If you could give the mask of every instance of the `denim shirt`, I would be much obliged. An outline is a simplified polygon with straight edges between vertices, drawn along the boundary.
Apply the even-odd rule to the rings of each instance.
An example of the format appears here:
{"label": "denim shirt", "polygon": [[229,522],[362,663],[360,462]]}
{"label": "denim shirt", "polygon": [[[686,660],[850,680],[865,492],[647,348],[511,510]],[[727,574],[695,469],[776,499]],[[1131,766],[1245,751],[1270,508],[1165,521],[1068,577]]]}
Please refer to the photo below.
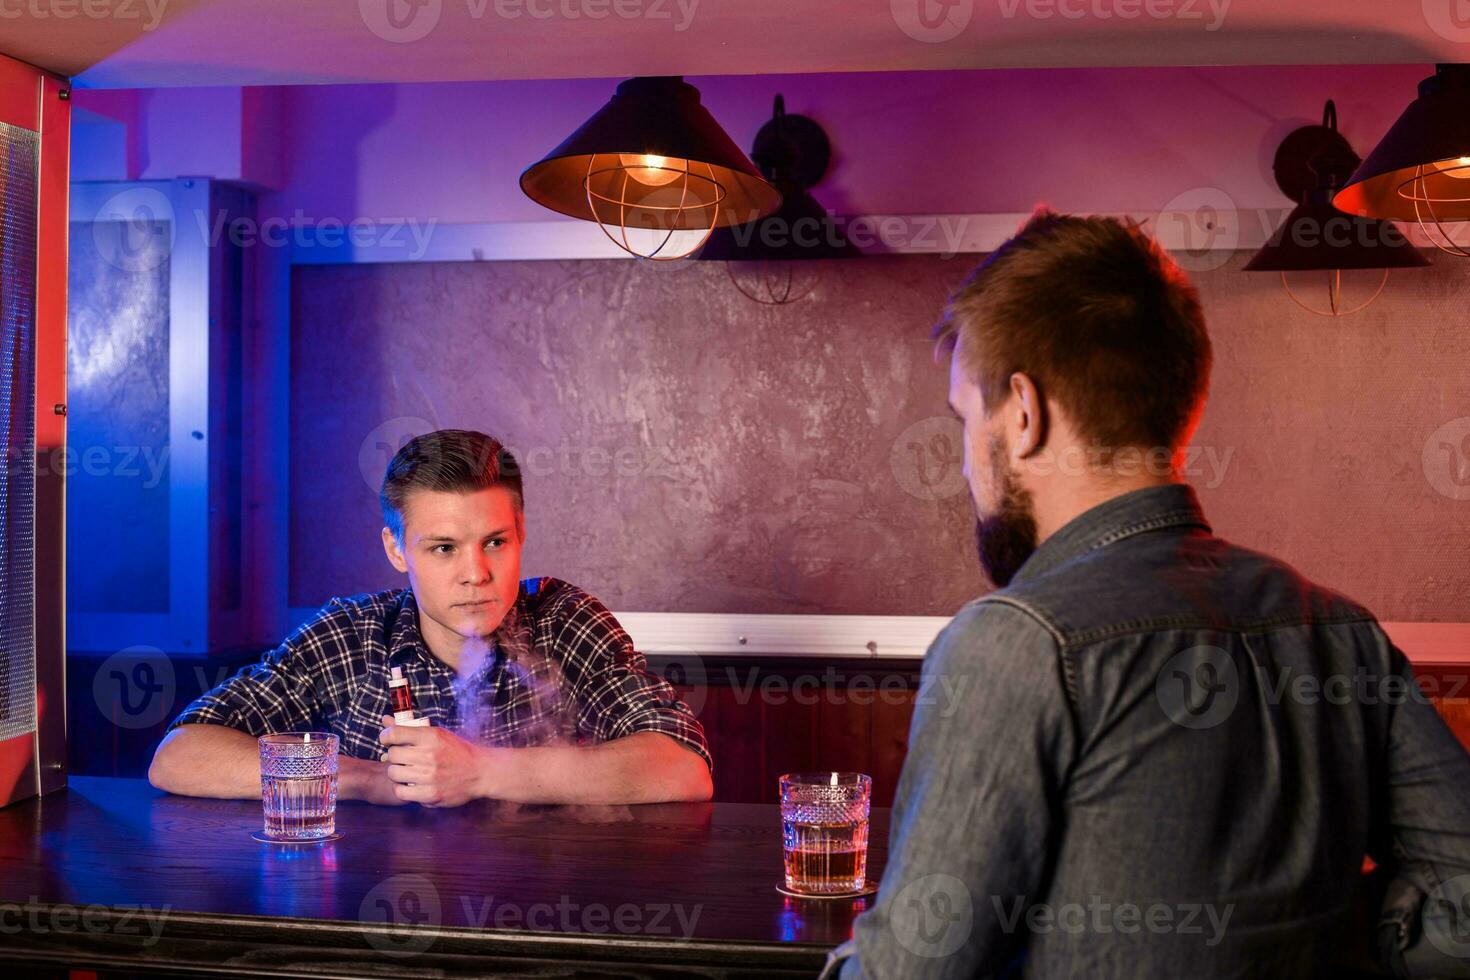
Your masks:
{"label": "denim shirt", "polygon": [[1349,908],[1362,885],[1365,854],[1394,877],[1380,927],[1380,955],[1394,971],[1463,976],[1470,968],[1470,758],[1417,686],[1405,658],[1363,607],[1302,577],[1281,561],[1230,544],[1210,533],[1191,486],[1173,484],[1130,491],[1089,509],[1044,541],[1006,587],[966,604],[929,647],[893,813],[889,858],[874,907],[856,920],[853,938],[832,953],[823,976],[883,978],[1003,976],[1117,978],[1294,977],[1324,975],[1347,937]]}

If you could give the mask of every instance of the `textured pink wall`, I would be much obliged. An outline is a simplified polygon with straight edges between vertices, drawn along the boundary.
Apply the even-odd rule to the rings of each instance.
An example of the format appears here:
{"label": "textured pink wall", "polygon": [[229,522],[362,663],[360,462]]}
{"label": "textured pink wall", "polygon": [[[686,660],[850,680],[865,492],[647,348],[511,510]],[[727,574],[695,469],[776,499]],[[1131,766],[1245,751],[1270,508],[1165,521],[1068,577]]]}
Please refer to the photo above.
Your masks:
{"label": "textured pink wall", "polygon": [[[716,263],[524,262],[298,267],[292,280],[290,605],[314,607],[330,595],[399,584],[378,545],[375,486],[391,450],[419,428],[459,426],[495,431],[519,451],[528,474],[527,574],[554,574],[582,584],[622,611],[947,615],[986,587],[972,554],[971,511],[958,471],[956,429],[944,419],[944,367],[932,361],[926,329],[975,258],[891,257],[814,265],[813,291],[793,306],[768,309],[741,298]],[[1365,601],[1385,620],[1470,620],[1470,493],[1438,445],[1470,425],[1465,268],[1448,260],[1399,276],[1369,311],[1338,322],[1301,313],[1280,293],[1276,277],[1241,273],[1244,254],[1191,260],[1209,315],[1217,354],[1213,395],[1195,442],[1194,481],[1219,534],[1284,556],[1306,573]]]}
{"label": "textured pink wall", "polygon": [[924,329],[939,300],[968,270],[969,261],[882,260],[823,264],[814,292],[785,309],[759,306],[743,299],[716,263],[534,262],[297,268],[293,285],[291,605],[315,605],[331,592],[381,587],[396,581],[376,539],[375,489],[358,471],[364,438],[376,482],[389,457],[380,440],[396,447],[413,427],[476,427],[496,434],[517,450],[527,474],[527,573],[553,573],[584,585],[621,610],[902,613],[951,611],[983,584],[965,543],[971,523],[963,493],[928,500],[905,493],[896,482],[889,454],[906,426],[944,413],[943,368],[934,364]]}

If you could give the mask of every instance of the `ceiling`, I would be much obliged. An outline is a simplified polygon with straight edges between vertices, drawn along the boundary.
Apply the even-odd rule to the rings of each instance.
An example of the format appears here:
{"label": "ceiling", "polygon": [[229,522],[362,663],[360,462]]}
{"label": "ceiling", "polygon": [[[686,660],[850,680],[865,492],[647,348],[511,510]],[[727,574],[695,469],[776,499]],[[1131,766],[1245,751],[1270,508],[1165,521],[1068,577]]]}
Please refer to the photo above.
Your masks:
{"label": "ceiling", "polygon": [[1465,0],[917,0],[70,0],[31,0],[7,5],[0,27],[0,52],[77,79],[78,86],[100,88],[597,77],[667,74],[705,75],[1012,67],[1280,64],[1383,64],[1470,60],[1470,20],[1459,15]]}

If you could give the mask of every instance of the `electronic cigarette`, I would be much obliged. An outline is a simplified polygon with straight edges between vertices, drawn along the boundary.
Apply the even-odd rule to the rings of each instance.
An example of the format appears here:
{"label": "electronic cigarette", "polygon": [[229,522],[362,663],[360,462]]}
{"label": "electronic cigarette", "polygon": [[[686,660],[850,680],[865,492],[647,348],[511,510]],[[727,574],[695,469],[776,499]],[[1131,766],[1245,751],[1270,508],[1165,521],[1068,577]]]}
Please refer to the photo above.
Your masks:
{"label": "electronic cigarette", "polygon": [[426,727],[430,725],[430,718],[418,715],[415,711],[408,683],[400,667],[392,667],[389,684],[394,724],[415,727]]}

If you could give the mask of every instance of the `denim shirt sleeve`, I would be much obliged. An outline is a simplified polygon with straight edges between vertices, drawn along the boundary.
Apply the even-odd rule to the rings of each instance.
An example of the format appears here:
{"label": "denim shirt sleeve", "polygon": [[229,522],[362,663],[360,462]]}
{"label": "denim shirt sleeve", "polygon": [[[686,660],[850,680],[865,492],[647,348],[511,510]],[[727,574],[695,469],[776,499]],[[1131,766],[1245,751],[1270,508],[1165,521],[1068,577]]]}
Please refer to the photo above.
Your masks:
{"label": "denim shirt sleeve", "polygon": [[1075,750],[1076,728],[1055,640],[1036,618],[1006,600],[991,597],[967,604],[936,638],[925,656],[907,756],[897,788],[887,862],[874,908],[856,919],[853,938],[832,953],[823,976],[890,978],[968,978],[997,972],[1024,949],[1025,908],[1044,899],[1051,846],[1058,828],[1065,780]]}
{"label": "denim shirt sleeve", "polygon": [[1396,647],[1389,650],[1393,674],[1403,678],[1408,697],[1396,697],[1385,687],[1382,700],[1388,713],[1386,794],[1376,840],[1370,844],[1370,855],[1393,874],[1380,919],[1379,938],[1380,957],[1398,976],[1470,977],[1470,757],[1432,705],[1418,693],[1408,661]]}

